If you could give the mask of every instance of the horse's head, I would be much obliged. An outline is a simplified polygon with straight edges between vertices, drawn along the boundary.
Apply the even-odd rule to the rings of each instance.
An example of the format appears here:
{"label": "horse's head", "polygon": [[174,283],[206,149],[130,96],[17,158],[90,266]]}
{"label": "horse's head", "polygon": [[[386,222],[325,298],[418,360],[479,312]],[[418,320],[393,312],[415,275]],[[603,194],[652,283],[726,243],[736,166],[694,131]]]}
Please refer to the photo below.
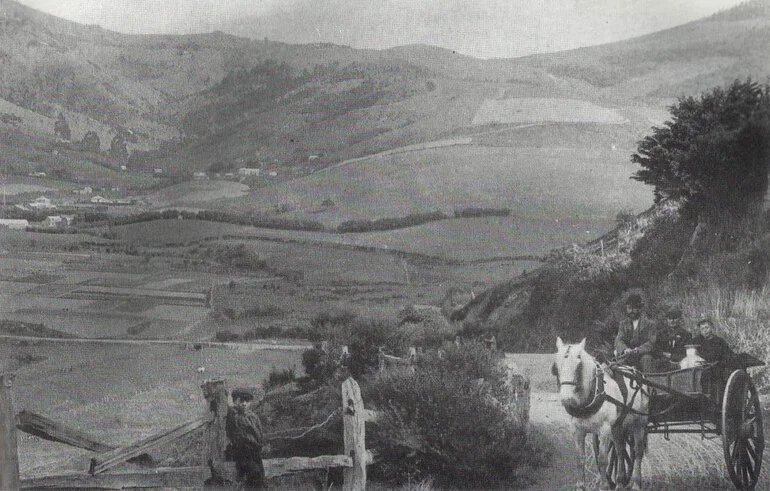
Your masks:
{"label": "horse's head", "polygon": [[579,404],[588,396],[591,382],[591,374],[595,368],[595,363],[593,359],[585,350],[586,339],[577,344],[567,344],[557,337],[557,350],[552,367],[552,374],[556,377],[562,403],[570,405]]}

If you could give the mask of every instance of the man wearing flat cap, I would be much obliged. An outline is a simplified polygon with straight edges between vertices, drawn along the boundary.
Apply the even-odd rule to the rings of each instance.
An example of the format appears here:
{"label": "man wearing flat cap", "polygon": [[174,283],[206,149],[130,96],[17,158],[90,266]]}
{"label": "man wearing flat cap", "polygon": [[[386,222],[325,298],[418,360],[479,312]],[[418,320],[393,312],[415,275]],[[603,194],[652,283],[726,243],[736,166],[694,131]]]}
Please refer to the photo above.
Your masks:
{"label": "man wearing flat cap", "polygon": [[656,365],[655,359],[652,354],[655,345],[657,334],[657,327],[655,322],[644,314],[644,300],[641,292],[632,291],[624,295],[625,318],[620,321],[615,341],[615,355],[624,358],[624,362],[637,368],[644,372],[650,372],[655,371]]}
{"label": "man wearing flat cap", "polygon": [[230,443],[229,451],[236,465],[238,479],[244,489],[258,489],[264,487],[264,470],[261,453],[264,443],[264,435],[260,419],[250,406],[255,396],[250,389],[236,388],[231,391],[233,406],[229,407],[226,419],[226,433]]}

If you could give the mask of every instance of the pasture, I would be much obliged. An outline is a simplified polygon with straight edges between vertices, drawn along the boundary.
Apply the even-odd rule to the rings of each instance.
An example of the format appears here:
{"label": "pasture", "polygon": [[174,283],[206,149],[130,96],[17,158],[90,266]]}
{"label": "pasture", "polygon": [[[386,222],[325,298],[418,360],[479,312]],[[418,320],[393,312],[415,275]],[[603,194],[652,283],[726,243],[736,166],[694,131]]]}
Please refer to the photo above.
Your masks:
{"label": "pasture", "polygon": [[[265,188],[232,204],[242,210],[270,211],[280,204],[290,216],[309,217],[333,227],[345,220],[395,217],[438,210],[451,213],[455,210],[469,207],[510,208],[513,215],[526,218],[578,219],[599,218],[611,219],[621,210],[641,211],[652,203],[652,192],[645,186],[628,178],[635,168],[627,162],[629,157],[606,147],[591,148],[547,147],[493,147],[465,145],[416,151],[372,158],[325,170],[306,177]],[[320,207],[323,200],[330,200],[336,205],[328,208]]]}
{"label": "pasture", "polygon": [[621,124],[627,121],[614,109],[600,106],[584,100],[560,98],[536,98],[520,97],[521,98],[495,99],[485,99],[479,108],[472,121],[472,125],[481,125],[493,123],[528,123],[551,122],[583,123],[588,122],[612,124]]}

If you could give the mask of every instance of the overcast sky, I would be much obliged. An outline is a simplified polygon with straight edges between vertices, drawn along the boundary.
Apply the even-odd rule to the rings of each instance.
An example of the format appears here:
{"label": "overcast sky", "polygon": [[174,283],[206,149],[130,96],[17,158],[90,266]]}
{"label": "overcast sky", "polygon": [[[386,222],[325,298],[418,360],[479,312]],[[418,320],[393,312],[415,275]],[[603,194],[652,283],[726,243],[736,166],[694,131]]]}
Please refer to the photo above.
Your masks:
{"label": "overcast sky", "polygon": [[554,51],[609,42],[645,34],[695,20],[741,3],[742,0],[19,0],[24,4],[80,23],[97,24],[112,30],[129,33],[184,33],[220,30],[230,33],[293,43],[328,42],[362,48],[381,48],[417,43],[436,45],[481,58],[520,56],[537,52]]}

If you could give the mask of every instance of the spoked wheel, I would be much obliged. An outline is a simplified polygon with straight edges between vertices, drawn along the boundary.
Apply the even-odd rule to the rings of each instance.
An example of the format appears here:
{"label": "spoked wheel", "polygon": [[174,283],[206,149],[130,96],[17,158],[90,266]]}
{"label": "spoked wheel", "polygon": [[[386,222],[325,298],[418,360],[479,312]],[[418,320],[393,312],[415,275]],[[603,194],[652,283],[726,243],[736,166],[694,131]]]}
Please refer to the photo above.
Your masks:
{"label": "spoked wheel", "polygon": [[737,489],[753,490],[757,483],[761,467],[764,447],[764,441],[761,408],[756,389],[748,373],[744,370],[735,370],[730,376],[726,385],[722,405],[722,432],[724,456],[730,478]]}
{"label": "spoked wheel", "polygon": [[[631,479],[634,468],[635,457],[634,440],[633,434],[627,434],[624,447],[617,452],[613,441],[610,442],[608,456],[608,464],[606,472],[606,477],[611,489],[615,489],[619,485],[626,487]],[[625,464],[626,473],[623,477],[619,475],[620,467],[618,462],[621,457]]]}

